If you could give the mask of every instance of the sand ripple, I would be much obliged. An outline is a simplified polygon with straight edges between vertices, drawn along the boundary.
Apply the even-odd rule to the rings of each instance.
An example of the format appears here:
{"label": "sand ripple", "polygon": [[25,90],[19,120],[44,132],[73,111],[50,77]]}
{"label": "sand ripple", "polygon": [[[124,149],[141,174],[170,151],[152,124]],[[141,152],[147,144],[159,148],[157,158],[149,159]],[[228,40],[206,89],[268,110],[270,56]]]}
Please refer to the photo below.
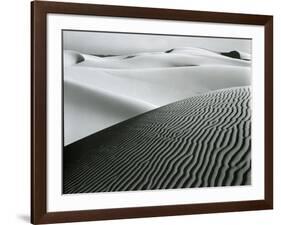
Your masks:
{"label": "sand ripple", "polygon": [[64,161],[63,188],[64,193],[75,193],[121,191],[147,190],[220,186],[247,185],[251,183],[251,118],[250,101],[251,93],[249,87],[239,87],[220,90],[188,98],[153,110],[113,126],[66,146],[63,157]]}

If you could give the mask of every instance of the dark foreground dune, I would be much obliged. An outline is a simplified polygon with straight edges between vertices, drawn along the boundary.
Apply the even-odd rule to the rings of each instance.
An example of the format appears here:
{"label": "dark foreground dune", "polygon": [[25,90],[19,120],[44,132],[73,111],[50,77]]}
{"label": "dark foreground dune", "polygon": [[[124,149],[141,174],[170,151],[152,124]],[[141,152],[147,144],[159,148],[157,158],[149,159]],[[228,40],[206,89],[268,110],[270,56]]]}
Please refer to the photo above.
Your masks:
{"label": "dark foreground dune", "polygon": [[247,86],[239,88],[226,89],[185,99],[143,114],[94,134],[65,147],[63,158],[63,193],[77,193],[123,191],[203,187],[246,185],[251,184],[251,125],[250,90]]}

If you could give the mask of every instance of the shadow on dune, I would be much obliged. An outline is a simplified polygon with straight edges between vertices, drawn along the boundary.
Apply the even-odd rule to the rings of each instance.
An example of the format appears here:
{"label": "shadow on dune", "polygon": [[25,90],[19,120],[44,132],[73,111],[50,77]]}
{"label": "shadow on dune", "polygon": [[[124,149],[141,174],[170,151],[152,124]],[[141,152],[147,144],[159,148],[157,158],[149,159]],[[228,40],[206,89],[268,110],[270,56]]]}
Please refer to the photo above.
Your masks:
{"label": "shadow on dune", "polygon": [[240,53],[237,51],[232,51],[228,52],[224,52],[220,54],[226,56],[228,57],[237,59],[241,59]]}
{"label": "shadow on dune", "polygon": [[136,57],[136,55],[132,55],[124,57],[124,59],[128,59]]}
{"label": "shadow on dune", "polygon": [[174,49],[170,49],[170,50],[165,51],[165,53],[170,53],[174,51]]}
{"label": "shadow on dune", "polygon": [[65,147],[63,155],[63,193],[80,193],[148,190],[205,187],[248,185],[251,183],[251,119],[250,100],[251,96],[249,87],[223,89],[196,96],[161,107],[130,119],[91,135]]}

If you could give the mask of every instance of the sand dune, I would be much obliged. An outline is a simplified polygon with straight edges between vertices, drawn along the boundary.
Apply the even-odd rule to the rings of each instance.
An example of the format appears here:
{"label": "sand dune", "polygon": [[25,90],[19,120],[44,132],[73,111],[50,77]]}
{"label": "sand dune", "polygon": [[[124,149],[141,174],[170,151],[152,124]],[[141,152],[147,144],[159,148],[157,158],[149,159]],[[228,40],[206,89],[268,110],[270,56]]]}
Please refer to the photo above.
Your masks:
{"label": "sand dune", "polygon": [[161,52],[154,52],[115,56],[97,56],[84,54],[72,51],[64,51],[64,80],[65,84],[64,91],[64,121],[65,127],[64,132],[65,138],[64,143],[67,145],[91,134],[150,110],[186,98],[211,91],[227,88],[250,85],[251,81],[251,72],[250,68],[251,62],[242,58],[248,56],[243,53],[239,52],[240,59],[223,55],[219,53],[197,48],[176,48]]}
{"label": "sand dune", "polygon": [[242,52],[235,51],[231,51],[229,52],[223,52],[221,53],[222,55],[227,56],[231,58],[240,59],[248,61],[252,60],[251,59],[251,58],[250,54],[249,54]]}
{"label": "sand dune", "polygon": [[224,186],[235,185],[247,185],[251,183],[251,161],[250,157],[251,141],[251,116],[250,103],[251,93],[249,87],[238,87],[209,92],[204,94],[187,98],[150,111],[120,123],[76,142],[65,147],[63,162],[64,167],[63,180],[63,193],[76,193],[145,190],[180,188]]}
{"label": "sand dune", "polygon": [[[65,112],[67,112],[67,116],[65,116],[65,132],[68,137],[74,137],[78,140],[97,130],[101,130],[114,124],[118,121],[123,121],[131,117],[156,108],[154,105],[142,101],[118,94],[109,92],[98,88],[93,89],[91,86],[81,85],[75,82],[65,81],[64,87],[65,97],[67,99],[71,99],[71,101],[65,101],[64,108]],[[77,115],[79,115],[79,119],[77,119]],[[73,102],[76,104],[71,104]]]}
{"label": "sand dune", "polygon": [[112,69],[80,68],[73,68],[68,72],[69,76],[65,79],[82,85],[91,86],[93,90],[96,88],[101,88],[117,94],[120,94],[145,101],[157,106],[162,106],[181,99],[213,90],[238,86],[249,85],[251,81],[250,69],[246,67],[222,66],[218,66],[210,65],[212,66],[189,67],[137,69],[131,70],[133,69]]}
{"label": "sand dune", "polygon": [[225,56],[218,53],[198,48],[181,48],[177,49],[173,49],[171,52],[156,52],[140,53],[132,55],[126,55],[106,57],[101,57],[89,55],[84,55],[85,61],[80,64],[80,66],[88,66],[96,68],[126,69],[144,68],[167,67],[193,66],[210,65],[221,65],[244,66],[249,66],[251,62],[249,62],[235,58]]}
{"label": "sand dune", "polygon": [[74,65],[80,63],[85,60],[84,56],[81,54],[77,52],[69,50],[65,50],[64,53],[64,66],[69,66]]}

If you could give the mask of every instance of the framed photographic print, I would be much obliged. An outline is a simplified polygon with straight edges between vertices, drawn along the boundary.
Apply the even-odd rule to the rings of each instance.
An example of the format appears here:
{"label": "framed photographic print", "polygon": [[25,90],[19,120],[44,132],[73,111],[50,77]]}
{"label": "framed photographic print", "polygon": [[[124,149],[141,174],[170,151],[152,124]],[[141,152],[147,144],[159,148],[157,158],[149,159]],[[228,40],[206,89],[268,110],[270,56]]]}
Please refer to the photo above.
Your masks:
{"label": "framed photographic print", "polygon": [[36,224],[192,214],[269,209],[273,208],[273,16],[147,8],[36,1],[31,3],[32,11],[32,73],[32,95],[31,204],[31,222]]}

